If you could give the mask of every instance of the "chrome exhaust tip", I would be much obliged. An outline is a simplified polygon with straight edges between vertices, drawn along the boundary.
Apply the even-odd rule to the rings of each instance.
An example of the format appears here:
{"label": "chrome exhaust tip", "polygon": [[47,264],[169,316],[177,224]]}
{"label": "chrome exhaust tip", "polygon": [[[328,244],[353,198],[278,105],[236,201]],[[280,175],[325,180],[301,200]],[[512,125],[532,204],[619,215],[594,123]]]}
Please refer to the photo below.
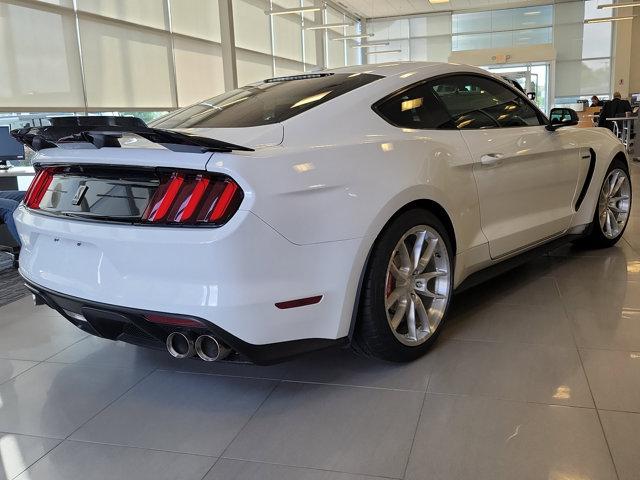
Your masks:
{"label": "chrome exhaust tip", "polygon": [[168,352],[175,358],[181,359],[193,356],[194,352],[194,344],[193,340],[183,333],[179,332],[172,332],[167,336],[166,345]]}
{"label": "chrome exhaust tip", "polygon": [[36,306],[45,305],[46,303],[43,297],[40,295],[36,293],[32,293],[32,297],[34,306]]}
{"label": "chrome exhaust tip", "polygon": [[214,337],[210,335],[200,335],[195,342],[195,350],[197,354],[202,360],[210,362],[222,360],[228,356],[231,352],[230,348]]}

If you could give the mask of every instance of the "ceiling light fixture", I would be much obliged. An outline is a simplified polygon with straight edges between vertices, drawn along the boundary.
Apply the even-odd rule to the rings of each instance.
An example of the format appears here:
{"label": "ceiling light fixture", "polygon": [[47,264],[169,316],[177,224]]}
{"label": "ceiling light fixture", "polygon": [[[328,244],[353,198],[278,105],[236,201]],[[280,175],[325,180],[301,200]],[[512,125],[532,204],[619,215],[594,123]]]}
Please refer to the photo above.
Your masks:
{"label": "ceiling light fixture", "polygon": [[401,53],[402,51],[401,49],[397,49],[395,50],[391,50],[373,51],[369,51],[365,52],[367,56],[368,55],[386,54],[395,53]]}
{"label": "ceiling light fixture", "polygon": [[387,46],[391,43],[387,42],[377,42],[375,43],[369,43],[356,45],[352,45],[351,49],[352,48],[370,48],[380,46]]}
{"label": "ceiling light fixture", "polygon": [[315,26],[305,27],[305,30],[317,30],[334,28],[349,27],[354,25],[350,23],[332,23],[334,24],[329,24],[319,25]]}
{"label": "ceiling light fixture", "polygon": [[635,18],[635,14],[630,16],[610,17],[599,18],[589,19],[584,20],[584,24],[601,23],[619,21],[626,20],[630,20],[634,18]]}
{"label": "ceiling light fixture", "polygon": [[372,34],[367,34],[349,35],[337,37],[332,39],[332,40],[336,41],[343,40],[354,40],[364,38],[369,38],[374,36],[373,32]]}
{"label": "ceiling light fixture", "polygon": [[271,10],[265,11],[265,14],[273,16],[278,15],[294,14],[321,11],[323,7],[303,7],[301,8],[295,8],[275,10]]}
{"label": "ceiling light fixture", "polygon": [[449,0],[429,0],[427,1],[431,4],[440,4],[449,3]]}
{"label": "ceiling light fixture", "polygon": [[598,5],[597,8],[600,9],[612,9],[630,7],[640,6],[640,2],[636,1],[632,2],[625,2],[613,4],[608,4]]}

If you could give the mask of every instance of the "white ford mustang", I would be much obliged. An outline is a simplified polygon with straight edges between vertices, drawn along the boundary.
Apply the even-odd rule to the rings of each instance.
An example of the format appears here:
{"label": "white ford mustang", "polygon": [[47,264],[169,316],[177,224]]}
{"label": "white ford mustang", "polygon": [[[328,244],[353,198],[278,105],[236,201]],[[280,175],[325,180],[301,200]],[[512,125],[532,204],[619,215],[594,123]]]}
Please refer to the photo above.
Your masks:
{"label": "white ford mustang", "polygon": [[348,342],[364,353],[393,361],[406,361],[424,354],[441,330],[454,292],[563,242],[578,241],[596,248],[614,245],[625,229],[632,201],[627,157],[621,143],[608,130],[575,128],[575,111],[555,110],[550,121],[514,86],[477,68],[439,63],[395,63],[375,66],[361,66],[266,80],[173,112],[149,127],[136,120],[92,117],[55,120],[53,126],[15,131],[14,135],[40,152],[34,162],[39,172],[15,217],[23,245],[19,270],[38,302],[46,303],[83,330],[105,338],[165,348],[174,356],[219,360],[234,352],[262,365],[316,348]]}

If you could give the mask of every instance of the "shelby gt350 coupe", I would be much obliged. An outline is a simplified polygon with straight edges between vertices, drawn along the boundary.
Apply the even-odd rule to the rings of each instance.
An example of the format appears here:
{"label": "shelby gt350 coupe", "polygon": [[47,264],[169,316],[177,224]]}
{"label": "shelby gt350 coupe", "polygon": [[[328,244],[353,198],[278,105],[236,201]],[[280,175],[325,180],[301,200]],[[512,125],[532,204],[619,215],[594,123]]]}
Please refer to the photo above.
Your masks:
{"label": "shelby gt350 coupe", "polygon": [[615,245],[625,229],[632,201],[628,161],[623,146],[607,129],[575,127],[574,111],[550,120],[515,86],[476,67],[435,63],[396,63],[351,67],[266,80],[172,112],[149,126],[136,119],[83,117],[54,119],[52,126],[13,131],[15,136],[39,152],[34,162],[38,173],[15,217],[23,246],[19,270],[38,302],[46,303],[84,331],[109,339],[165,348],[174,356],[218,360],[234,352],[262,365],[332,344],[349,343],[366,354],[394,361],[408,361],[425,353],[442,328],[454,292],[531,255],[564,242],[577,241],[596,248]]}

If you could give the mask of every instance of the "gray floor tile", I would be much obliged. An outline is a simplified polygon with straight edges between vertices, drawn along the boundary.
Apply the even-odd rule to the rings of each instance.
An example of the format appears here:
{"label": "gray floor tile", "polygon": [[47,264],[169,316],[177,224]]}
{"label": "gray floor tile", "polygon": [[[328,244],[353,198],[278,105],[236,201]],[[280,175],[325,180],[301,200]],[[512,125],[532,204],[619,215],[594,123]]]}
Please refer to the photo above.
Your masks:
{"label": "gray floor tile", "polygon": [[213,464],[215,459],[206,457],[87,443],[65,441],[17,478],[21,480],[102,480],[106,479],[123,480],[201,480]]}
{"label": "gray floor tile", "polygon": [[569,322],[562,306],[549,307],[499,304],[485,304],[450,317],[442,333],[444,337],[462,340],[474,340],[530,343],[551,345],[574,346],[574,341]]}
{"label": "gray floor tile", "polygon": [[638,253],[624,240],[622,240],[613,247],[606,249],[591,249],[569,244],[554,250],[548,254],[551,256],[560,257],[593,257],[608,258],[623,256],[628,259],[637,258],[639,257]]}
{"label": "gray floor tile", "polygon": [[10,320],[4,319],[1,325],[0,346],[0,358],[5,358],[38,361],[42,361],[87,336],[88,335],[75,327],[62,317],[42,315],[38,316],[17,317]]}
{"label": "gray floor tile", "polygon": [[583,363],[596,404],[599,409],[640,412],[640,352],[634,352],[588,349],[581,349],[580,353],[582,357]]}
{"label": "gray floor tile", "polygon": [[619,312],[615,311],[598,313],[585,308],[575,308],[568,311],[577,345],[581,347],[626,350],[640,350],[640,311],[625,309]]}
{"label": "gray floor tile", "polygon": [[350,473],[396,477],[401,476],[408,456],[416,423],[424,394],[417,392],[293,383],[281,383],[226,451],[225,457],[331,470]]}
{"label": "gray floor tile", "polygon": [[141,347],[122,342],[104,339],[90,335],[84,339],[63,350],[46,361],[50,362],[65,363],[84,365],[94,365],[119,367],[123,368],[132,367],[142,369],[153,370],[164,365],[163,360],[171,358],[168,352]]}
{"label": "gray floor tile", "polygon": [[518,268],[467,291],[457,297],[457,302],[462,296],[464,303],[479,304],[500,303],[518,305],[541,306],[560,305],[560,299],[554,278],[550,276],[542,276],[533,273],[527,274],[525,269]]}
{"label": "gray floor tile", "polygon": [[431,367],[431,360],[429,355],[408,363],[396,363],[386,362],[358,355],[350,349],[321,351],[291,362],[287,366],[284,376],[287,380],[356,386],[363,386],[421,391],[425,392]]}
{"label": "gray floor tile", "polygon": [[350,347],[326,349],[286,361],[280,364],[265,367],[249,364],[222,362],[207,363],[201,362],[174,362],[173,370],[195,371],[246,377],[275,379],[340,385],[359,386],[425,391],[430,370],[429,355],[410,363],[395,363],[381,361],[356,354]]}
{"label": "gray floor tile", "polygon": [[158,371],[147,378],[73,434],[73,439],[213,456],[219,456],[272,390],[275,384],[271,381]]}
{"label": "gray floor tile", "polygon": [[270,464],[266,463],[252,462],[224,459],[220,459],[216,464],[211,471],[203,480],[374,480],[381,477],[375,477],[349,474],[313,469]]}
{"label": "gray floor tile", "polygon": [[[588,256],[557,258],[550,272],[554,277],[583,282],[588,279],[599,281],[625,282],[629,280],[637,280],[638,274],[634,273],[628,269],[628,265],[638,261],[637,255],[631,256],[626,254],[620,249],[616,248],[599,250],[597,252],[606,251],[606,255],[602,254],[594,256]],[[589,250],[586,252],[593,252],[593,250]]]}
{"label": "gray floor tile", "polygon": [[0,384],[5,382],[24,372],[33,366],[37,365],[37,362],[24,361],[20,360],[12,360],[0,359]]}
{"label": "gray floor tile", "polygon": [[2,404],[0,411],[0,431],[5,431],[56,438],[64,438],[142,378],[142,373],[134,370],[42,363],[0,386],[0,397]]}
{"label": "gray floor tile", "polygon": [[432,353],[434,365],[428,391],[438,393],[484,395],[498,398],[525,401],[594,407],[578,354],[575,348],[509,343],[458,341],[448,340],[438,344]]}
{"label": "gray floor tile", "polygon": [[625,309],[640,310],[640,282],[628,281],[624,282],[603,280],[596,277],[591,281],[587,281],[583,278],[557,278],[558,283],[564,305],[570,310],[581,308],[587,309],[601,315],[612,315],[621,312]]}
{"label": "gray floor tile", "polygon": [[44,455],[60,443],[60,440],[47,438],[5,433],[0,433],[0,480],[9,480],[14,478],[25,470]]}
{"label": "gray floor tile", "polygon": [[640,438],[637,436],[640,431],[640,414],[619,412],[600,411],[600,416],[602,423],[620,480],[638,480],[640,477]]}
{"label": "gray floor tile", "polygon": [[473,397],[438,395],[427,395],[408,466],[406,478],[410,480],[436,479],[457,480],[536,480],[585,479],[614,480],[616,476],[595,410],[580,408],[538,405],[489,399],[485,397]]}

